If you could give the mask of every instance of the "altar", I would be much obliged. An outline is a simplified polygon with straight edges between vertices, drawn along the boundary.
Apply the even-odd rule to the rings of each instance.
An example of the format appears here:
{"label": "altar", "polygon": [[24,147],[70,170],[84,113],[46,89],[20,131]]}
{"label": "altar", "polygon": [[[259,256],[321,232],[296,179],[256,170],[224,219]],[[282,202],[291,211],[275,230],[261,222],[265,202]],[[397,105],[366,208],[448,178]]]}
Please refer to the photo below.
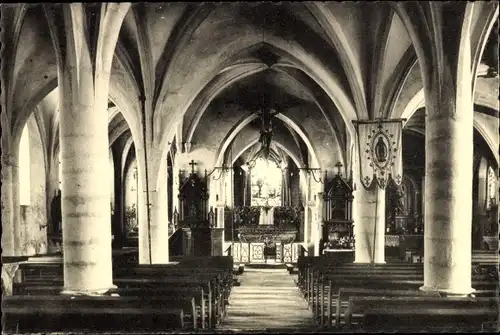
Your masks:
{"label": "altar", "polygon": [[299,228],[303,221],[303,207],[279,206],[274,207],[262,206],[236,207],[233,218],[236,225],[234,228],[234,238],[231,244],[230,242],[231,252],[235,262],[245,263],[274,262],[278,263],[291,262],[296,262],[302,247],[302,241],[299,241]]}

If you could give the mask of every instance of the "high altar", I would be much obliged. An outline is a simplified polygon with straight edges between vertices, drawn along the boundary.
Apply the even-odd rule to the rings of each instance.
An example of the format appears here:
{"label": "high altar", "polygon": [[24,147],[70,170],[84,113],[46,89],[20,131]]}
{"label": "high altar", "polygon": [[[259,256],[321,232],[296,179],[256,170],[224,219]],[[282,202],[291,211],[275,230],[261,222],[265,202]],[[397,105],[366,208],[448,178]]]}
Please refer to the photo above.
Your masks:
{"label": "high altar", "polygon": [[226,220],[233,220],[233,234],[231,246],[231,251],[234,258],[235,262],[248,263],[255,263],[272,261],[277,263],[290,262],[296,262],[301,251],[301,244],[299,231],[304,219],[304,209],[301,205],[297,207],[285,206],[272,207],[264,205],[265,206],[247,206],[237,207],[233,210],[232,217],[226,215]]}

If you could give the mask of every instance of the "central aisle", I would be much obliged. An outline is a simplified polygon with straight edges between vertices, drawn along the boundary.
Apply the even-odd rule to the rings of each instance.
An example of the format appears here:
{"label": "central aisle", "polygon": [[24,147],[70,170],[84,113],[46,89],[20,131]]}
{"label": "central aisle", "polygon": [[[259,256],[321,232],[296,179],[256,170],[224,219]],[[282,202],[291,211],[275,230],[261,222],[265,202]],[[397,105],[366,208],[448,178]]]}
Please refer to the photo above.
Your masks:
{"label": "central aisle", "polygon": [[242,331],[249,330],[276,331],[313,330],[315,326],[312,315],[305,301],[300,295],[299,290],[295,284],[291,275],[284,269],[263,269],[245,268],[244,274],[237,277],[241,285],[233,287],[227,309],[227,314],[222,324],[218,329],[223,330]]}

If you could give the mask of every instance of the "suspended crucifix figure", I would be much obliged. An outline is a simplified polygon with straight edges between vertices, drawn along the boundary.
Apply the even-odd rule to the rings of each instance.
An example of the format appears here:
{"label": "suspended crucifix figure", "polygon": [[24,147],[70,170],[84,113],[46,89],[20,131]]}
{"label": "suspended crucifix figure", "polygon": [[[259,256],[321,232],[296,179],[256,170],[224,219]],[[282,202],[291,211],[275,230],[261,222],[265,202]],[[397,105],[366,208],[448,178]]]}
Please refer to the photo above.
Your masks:
{"label": "suspended crucifix figure", "polygon": [[261,148],[257,154],[257,156],[262,155],[266,160],[269,156],[270,150],[270,146],[272,139],[273,134],[272,127],[272,121],[275,115],[279,113],[279,112],[272,109],[265,108],[260,110],[256,113],[261,119],[261,129],[259,141],[261,144]]}

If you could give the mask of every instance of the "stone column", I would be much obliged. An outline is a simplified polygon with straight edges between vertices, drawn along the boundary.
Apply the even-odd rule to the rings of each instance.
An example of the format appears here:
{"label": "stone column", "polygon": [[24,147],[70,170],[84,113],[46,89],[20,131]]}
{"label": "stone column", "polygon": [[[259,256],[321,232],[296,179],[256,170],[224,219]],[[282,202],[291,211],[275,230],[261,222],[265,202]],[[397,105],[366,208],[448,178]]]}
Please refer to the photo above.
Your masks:
{"label": "stone column", "polygon": [[358,184],[354,197],[353,204],[356,208],[353,212],[355,243],[355,263],[385,263],[385,190],[376,185],[372,185],[372,189],[366,189],[363,185]]}
{"label": "stone column", "polygon": [[1,242],[2,252],[2,256],[15,256],[15,250],[14,239],[15,233],[12,207],[13,207],[12,181],[11,164],[12,164],[11,159],[2,157],[1,184],[1,200],[2,210],[1,214],[2,220],[2,237]]}
{"label": "stone column", "polygon": [[285,167],[281,169],[282,173],[282,192],[281,190],[282,196],[282,206],[288,206],[291,204],[290,193],[290,186],[288,169],[289,168]]}
{"label": "stone column", "polygon": [[[137,172],[137,193],[138,195],[137,200],[138,234],[138,244],[139,264],[150,264],[150,252],[151,254],[149,239],[150,241],[150,222],[148,222],[148,214],[145,179],[144,176],[144,164],[139,165],[139,161],[138,159]],[[136,151],[136,156],[143,156],[143,152],[139,147]],[[151,215],[151,210],[149,214]]]}
{"label": "stone column", "polygon": [[[109,200],[110,194],[107,177],[102,168],[109,165],[108,124],[107,106],[108,102],[109,80],[114,50],[123,19],[131,5],[130,4],[112,4],[102,7],[101,16],[96,22],[99,26],[97,31],[106,33],[92,36],[85,23],[88,17],[96,14],[90,12],[81,4],[61,4],[61,13],[50,6],[45,10],[56,46],[63,46],[65,50],[56,50],[60,56],[58,60],[60,104],[60,133],[62,177],[62,210],[64,274],[64,288],[62,294],[89,295],[102,294],[114,287],[112,279],[111,229]],[[87,43],[90,33],[90,39],[97,38],[97,48]],[[56,28],[62,18],[65,30]]]}
{"label": "stone column", "polygon": [[402,119],[386,119],[384,120],[361,120],[356,122],[357,138],[357,158],[353,165],[353,176],[355,183],[355,187],[353,203],[353,213],[355,244],[355,263],[385,263],[386,199],[386,186],[393,181],[399,186],[402,181],[402,155],[401,151]]}
{"label": "stone column", "polygon": [[429,66],[421,68],[424,83],[426,112],[425,143],[425,204],[424,237],[424,285],[420,290],[429,291],[436,291],[449,295],[467,295],[474,291],[471,285],[471,256],[473,165],[473,118],[474,76],[471,70],[474,64],[471,56],[477,52],[476,47],[481,44],[474,40],[473,31],[479,30],[493,18],[484,16],[480,19],[474,18],[473,10],[480,9],[481,3],[467,3],[464,13],[456,13],[464,16],[455,22],[459,24],[451,25],[447,22],[435,22],[443,32],[434,40],[428,41],[429,48],[433,49],[431,54],[443,60],[441,63],[435,59],[429,60],[426,64],[440,64],[431,70]]}
{"label": "stone column", "polygon": [[[481,59],[482,50],[490,33],[498,16],[498,4],[487,2],[468,2],[463,6],[448,6],[445,13],[442,6],[429,6],[421,2],[399,2],[396,10],[410,33],[419,61],[424,87],[426,115],[425,140],[425,204],[424,237],[424,285],[421,289],[427,291],[436,291],[451,295],[464,295],[472,293],[471,280],[472,185],[473,177],[473,103],[476,78],[475,72]],[[455,20],[447,20],[452,15]],[[429,34],[429,30],[437,33]]]}
{"label": "stone column", "polygon": [[124,186],[124,178],[122,178],[122,167],[121,169],[122,152],[115,151],[113,156],[115,164],[114,165],[114,190],[115,194],[114,201],[114,207],[115,205],[113,220],[112,225],[114,232],[114,238],[113,245],[120,247],[122,246],[125,240],[125,236],[123,223],[125,217],[123,184]]}
{"label": "stone column", "polygon": [[424,225],[425,217],[425,178],[425,174],[422,178],[422,182],[421,203],[421,220],[419,229],[422,233],[424,228],[422,225]]}
{"label": "stone column", "polygon": [[[179,164],[174,162],[173,164],[172,171],[173,184],[171,192],[172,192],[172,216],[175,211],[179,212],[180,214],[179,199],[178,197],[179,195],[180,178],[179,173]],[[178,157],[176,157],[176,161],[178,162]]]}
{"label": "stone column", "polygon": [[149,196],[150,200],[151,226],[151,264],[169,264],[169,236],[168,225],[167,208],[166,204],[167,202],[166,187],[162,187],[159,190],[150,192]]}
{"label": "stone column", "polygon": [[26,237],[25,228],[21,219],[20,191],[19,174],[19,168],[17,159],[13,157],[12,165],[11,163],[10,168],[11,180],[12,189],[11,187],[12,197],[12,223],[14,235],[14,256],[21,256],[25,255],[23,246],[25,242],[25,235]]}
{"label": "stone column", "polygon": [[252,168],[250,166],[245,174],[245,180],[244,197],[244,201],[243,205],[246,206],[251,206],[251,196],[252,198],[251,184],[252,180],[251,179]]}
{"label": "stone column", "polygon": [[320,242],[322,235],[323,208],[324,206],[323,193],[321,192],[316,195],[316,197],[314,219],[315,226],[314,227],[314,255],[319,257],[321,248],[320,246]]}
{"label": "stone column", "polygon": [[217,219],[216,226],[218,228],[224,228],[224,226],[225,208],[224,203],[218,202],[216,205],[216,215]]}
{"label": "stone column", "polygon": [[[73,94],[79,96],[70,103],[66,103],[60,112],[60,136],[62,156],[62,172],[64,181],[62,185],[62,210],[64,273],[64,293],[72,294],[103,293],[113,287],[112,280],[111,233],[109,198],[109,187],[102,187],[108,184],[106,175],[102,173],[102,167],[108,164],[108,147],[107,114],[105,110],[97,112],[94,107],[85,97],[89,96],[93,101],[93,85],[81,86],[69,92],[63,89],[60,95]],[[67,71],[64,75],[64,81],[77,80]],[[92,72],[85,73],[86,69],[81,68],[82,75],[91,80]]]}
{"label": "stone column", "polygon": [[473,125],[472,121],[473,111],[465,112],[461,115],[456,115],[453,107],[437,112],[428,114],[426,125],[426,154],[424,251],[424,283],[423,290],[436,290],[452,294],[467,294],[472,292],[471,283],[471,267],[472,177]]}

